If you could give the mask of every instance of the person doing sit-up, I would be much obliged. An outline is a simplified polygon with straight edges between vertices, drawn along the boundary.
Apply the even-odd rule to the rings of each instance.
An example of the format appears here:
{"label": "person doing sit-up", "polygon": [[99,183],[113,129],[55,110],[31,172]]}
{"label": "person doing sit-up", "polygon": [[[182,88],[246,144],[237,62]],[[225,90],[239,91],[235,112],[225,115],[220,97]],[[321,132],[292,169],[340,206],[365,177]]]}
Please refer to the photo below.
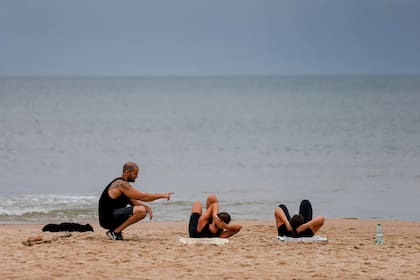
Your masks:
{"label": "person doing sit-up", "polygon": [[300,206],[299,213],[291,217],[287,208],[284,204],[280,204],[275,210],[274,214],[278,233],[278,236],[299,237],[311,237],[321,228],[324,223],[325,219],[323,216],[319,216],[313,219],[312,218],[312,208],[311,203],[307,200],[302,200]]}
{"label": "person doing sit-up", "polygon": [[189,236],[193,238],[212,237],[228,238],[228,237],[232,236],[240,231],[242,227],[240,224],[230,224],[231,216],[226,212],[219,212],[219,205],[217,197],[214,195],[209,195],[206,202],[206,209],[204,213],[202,213],[202,205],[200,201],[193,202],[192,209],[189,224]]}

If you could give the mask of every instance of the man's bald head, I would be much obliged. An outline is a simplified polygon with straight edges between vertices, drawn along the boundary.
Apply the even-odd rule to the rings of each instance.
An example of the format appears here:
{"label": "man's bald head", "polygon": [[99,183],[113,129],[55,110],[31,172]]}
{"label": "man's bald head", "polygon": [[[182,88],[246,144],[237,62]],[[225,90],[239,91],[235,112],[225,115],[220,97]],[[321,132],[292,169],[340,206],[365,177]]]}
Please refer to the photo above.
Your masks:
{"label": "man's bald head", "polygon": [[122,178],[123,178],[128,182],[135,182],[136,177],[137,178],[139,170],[139,168],[137,164],[133,162],[126,162],[123,167],[123,169]]}
{"label": "man's bald head", "polygon": [[130,172],[132,172],[139,169],[138,165],[136,163],[132,162],[126,162],[123,167],[123,173]]}

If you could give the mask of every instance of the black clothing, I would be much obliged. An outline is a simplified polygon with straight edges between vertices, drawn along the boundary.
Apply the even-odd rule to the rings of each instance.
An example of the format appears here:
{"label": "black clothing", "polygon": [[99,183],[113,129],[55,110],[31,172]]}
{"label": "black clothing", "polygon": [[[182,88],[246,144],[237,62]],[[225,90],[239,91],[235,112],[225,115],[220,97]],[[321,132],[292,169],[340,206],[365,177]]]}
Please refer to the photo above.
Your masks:
{"label": "black clothing", "polygon": [[[108,191],[110,187],[115,181],[120,180],[125,180],[122,178],[116,178],[108,184],[108,185],[103,191],[99,200],[98,211],[99,218],[99,222],[102,227],[106,229],[110,229],[112,230],[117,227],[128,218],[127,213],[128,209],[123,210],[124,214],[127,217],[121,222],[121,213],[114,213],[115,210],[123,208],[126,208],[130,201],[130,199],[122,193],[117,199],[113,199],[109,196]],[[131,215],[132,213],[132,206],[127,208],[131,208],[131,212],[128,214]],[[119,215],[120,217],[114,218],[114,215]]]}
{"label": "black clothing", "polygon": [[133,214],[133,209],[135,209],[131,206],[127,207],[125,207],[117,209],[113,211],[112,220],[112,225],[110,228],[112,231],[124,222]]}
{"label": "black clothing", "polygon": [[201,216],[199,213],[192,213],[190,217],[189,226],[189,235],[191,238],[218,237],[223,231],[224,230],[220,229],[215,233],[211,232],[209,227],[212,222],[212,219],[210,219],[201,232],[198,232],[197,229],[198,221]]}
{"label": "black clothing", "polygon": [[[278,229],[278,236],[299,237],[312,237],[314,234],[310,228],[307,229],[303,231],[298,234],[297,235],[292,232],[287,230],[286,224],[282,224]],[[311,220],[312,220],[312,207],[309,201],[307,200],[302,200],[299,209],[299,214],[302,215],[304,219],[304,223],[306,223]],[[279,205],[279,206],[283,211],[289,222],[290,222],[291,218],[291,217],[287,208],[284,204]]]}
{"label": "black clothing", "polygon": [[66,223],[54,224],[49,224],[45,225],[42,229],[43,232],[47,231],[50,232],[60,232],[62,231],[67,232],[71,232],[75,231],[80,232],[94,231],[92,226],[89,224],[85,224],[85,225],[77,223],[72,223],[64,222]]}

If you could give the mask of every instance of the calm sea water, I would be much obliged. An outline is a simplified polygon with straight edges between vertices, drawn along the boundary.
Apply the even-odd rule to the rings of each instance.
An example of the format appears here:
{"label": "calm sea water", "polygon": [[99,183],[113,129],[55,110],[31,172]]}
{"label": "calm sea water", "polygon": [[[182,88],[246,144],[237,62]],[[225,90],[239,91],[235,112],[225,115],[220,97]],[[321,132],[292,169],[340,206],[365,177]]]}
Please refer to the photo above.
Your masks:
{"label": "calm sea water", "polygon": [[145,192],[176,192],[171,202],[157,201],[150,203],[156,220],[187,220],[193,200],[203,200],[211,192],[219,196],[222,210],[230,211],[234,219],[273,219],[274,208],[280,203],[287,203],[292,212],[296,212],[300,199],[312,200],[315,214],[334,217],[388,218],[419,220],[418,199],[420,195],[420,77],[387,76],[383,77],[343,77],[134,78],[0,78],[0,223],[82,221],[96,220],[98,196],[109,181],[121,174],[122,163],[130,160],[141,164],[141,173],[134,186]]}

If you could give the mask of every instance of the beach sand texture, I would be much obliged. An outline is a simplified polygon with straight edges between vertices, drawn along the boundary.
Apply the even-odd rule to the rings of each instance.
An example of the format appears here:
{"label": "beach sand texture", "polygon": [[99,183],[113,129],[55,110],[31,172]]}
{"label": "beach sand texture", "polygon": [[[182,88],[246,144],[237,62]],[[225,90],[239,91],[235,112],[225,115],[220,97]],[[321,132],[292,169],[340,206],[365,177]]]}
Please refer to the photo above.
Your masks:
{"label": "beach sand texture", "polygon": [[[108,239],[104,230],[95,223],[91,223],[96,232],[78,233],[45,233],[41,231],[43,225],[28,224],[10,225],[0,225],[1,235],[0,275],[2,279],[420,279],[420,222],[384,220],[338,219],[328,220],[318,234],[328,237],[329,242],[325,244],[313,243],[285,243],[275,239],[276,231],[273,221],[238,221],[244,225],[242,231],[230,239],[228,244],[220,245],[186,245],[179,242],[179,237],[187,237],[187,222],[164,222],[144,221],[130,227],[124,233],[125,241],[113,241]],[[383,223],[385,245],[374,245],[375,225]],[[32,247],[22,244],[29,238],[33,238]]]}

